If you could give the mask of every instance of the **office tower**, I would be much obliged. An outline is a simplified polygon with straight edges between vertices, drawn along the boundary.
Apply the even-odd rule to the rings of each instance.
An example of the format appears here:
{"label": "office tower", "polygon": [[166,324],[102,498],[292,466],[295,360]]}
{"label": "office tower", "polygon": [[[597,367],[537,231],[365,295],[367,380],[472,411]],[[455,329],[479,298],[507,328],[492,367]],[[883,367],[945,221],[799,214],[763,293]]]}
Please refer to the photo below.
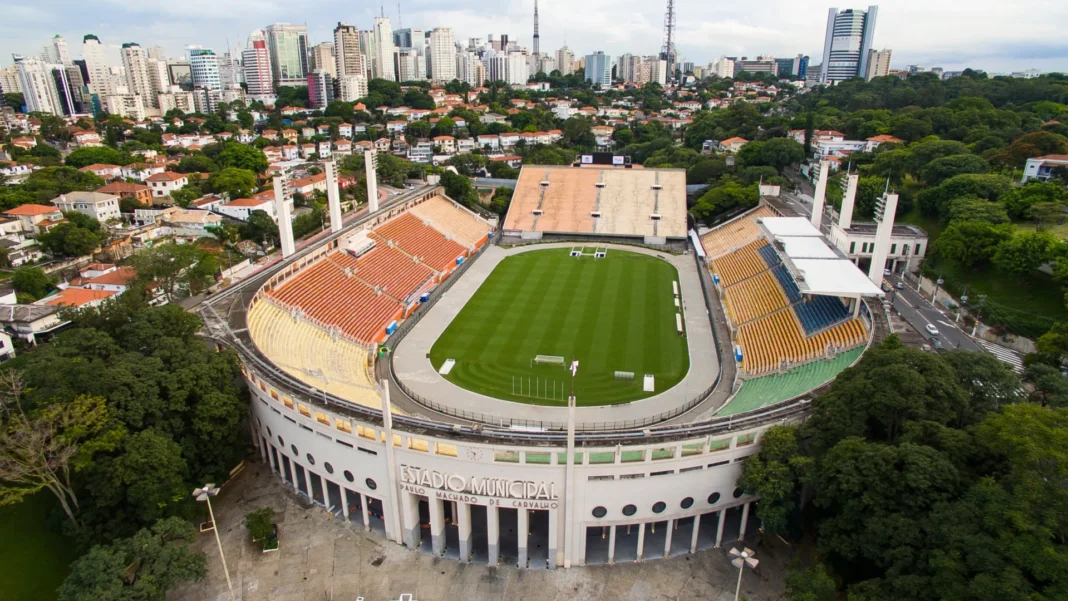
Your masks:
{"label": "office tower", "polygon": [[52,66],[37,57],[27,57],[20,55],[13,55],[14,65],[25,102],[26,109],[29,113],[37,111],[59,116],[64,115],[63,106],[52,73]]}
{"label": "office tower", "polygon": [[334,85],[333,78],[325,69],[320,69],[310,73],[307,77],[307,82],[309,98],[309,103],[311,108],[322,109],[327,107],[330,103],[334,101]]}
{"label": "office tower", "polygon": [[218,57],[213,50],[197,46],[188,46],[187,50],[192,77],[192,86],[213,90],[218,90],[222,88],[221,78],[219,72],[219,62]]}
{"label": "office tower", "polygon": [[768,73],[775,74],[777,67],[776,61],[773,57],[763,56],[759,56],[753,59],[747,57],[743,57],[735,63],[735,71],[739,72],[743,71],[751,73]]}
{"label": "office tower", "polygon": [[[91,100],[81,70],[77,65],[72,65],[62,66],[54,70],[54,75],[61,100],[69,115],[93,113]],[[64,72],[62,76],[58,75],[60,71]]]}
{"label": "office tower", "polygon": [[393,38],[395,46],[402,48],[415,48],[422,51],[426,44],[426,32],[421,28],[403,28],[393,31]]}
{"label": "office tower", "polygon": [[879,51],[871,48],[868,53],[867,63],[868,67],[865,79],[869,81],[875,77],[881,77],[889,75],[892,50],[886,49]]}
{"label": "office tower", "polygon": [[253,30],[248,39],[247,47],[243,52],[242,57],[244,76],[249,95],[255,100],[264,100],[269,97],[273,97],[274,92],[272,70],[265,32],[261,30]]}
{"label": "office tower", "polygon": [[335,46],[333,42],[324,42],[311,47],[310,55],[311,60],[309,67],[313,72],[317,70],[322,70],[326,72],[334,79],[337,74],[336,67]]}
{"label": "office tower", "polygon": [[611,84],[611,62],[609,57],[602,50],[586,56],[585,73],[585,79],[595,85],[599,85],[606,86]]}
{"label": "office tower", "polygon": [[396,49],[393,40],[392,29],[389,19],[385,17],[376,17],[374,21],[374,77],[392,81],[397,80],[394,68],[394,56]]}
{"label": "office tower", "polygon": [[82,54],[88,74],[88,85],[91,93],[103,96],[115,92],[117,85],[112,79],[104,48],[96,35],[90,34],[84,36],[83,41]]}
{"label": "office tower", "polygon": [[832,84],[854,77],[867,77],[867,62],[869,51],[872,46],[877,15],[878,7],[872,4],[866,11],[854,9],[839,11],[835,8],[829,8],[823,55],[821,83]]}
{"label": "office tower", "polygon": [[155,96],[153,92],[148,71],[147,55],[143,48],[136,43],[123,43],[120,53],[125,72],[126,85],[128,93],[137,94],[144,96],[143,102],[144,106],[155,106]]}
{"label": "office tower", "polygon": [[571,74],[574,70],[573,64],[574,62],[574,53],[565,45],[556,51],[556,65],[561,74],[565,76]]}
{"label": "office tower", "polygon": [[432,81],[441,82],[449,82],[456,78],[456,49],[451,28],[434,28],[429,35],[429,77]]}
{"label": "office tower", "polygon": [[653,83],[657,83],[664,86],[671,77],[670,66],[667,60],[655,56],[645,57],[650,66],[648,82]]}
{"label": "office tower", "polygon": [[266,28],[267,47],[270,55],[272,74],[276,85],[294,85],[299,86],[306,85],[305,76],[309,72],[308,63],[308,46],[306,26],[281,23],[275,23]]}

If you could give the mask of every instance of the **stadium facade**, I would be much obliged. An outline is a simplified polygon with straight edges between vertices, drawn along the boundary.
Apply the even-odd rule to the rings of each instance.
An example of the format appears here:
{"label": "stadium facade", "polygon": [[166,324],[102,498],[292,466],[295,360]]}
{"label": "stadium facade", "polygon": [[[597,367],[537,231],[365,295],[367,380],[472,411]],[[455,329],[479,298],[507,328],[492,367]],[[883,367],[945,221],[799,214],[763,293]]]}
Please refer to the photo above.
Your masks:
{"label": "stadium facade", "polygon": [[[210,340],[238,352],[251,396],[251,432],[260,456],[285,483],[336,514],[401,545],[458,560],[551,569],[592,564],[648,560],[727,544],[757,531],[753,508],[758,499],[745,493],[735,484],[746,459],[758,450],[761,435],[768,427],[801,419],[808,404],[803,395],[732,414],[715,414],[745,386],[746,373],[731,362],[732,334],[726,323],[698,235],[680,236],[700,268],[700,293],[712,324],[710,350],[727,363],[716,373],[695,374],[708,382],[700,401],[650,421],[553,424],[539,427],[489,415],[474,416],[446,410],[443,399],[415,398],[395,376],[390,349],[404,344],[404,337],[494,243],[505,228],[446,199],[440,187],[426,187],[396,196],[378,210],[349,222],[203,304],[200,310]],[[661,214],[686,213],[682,186],[669,193],[658,191]],[[649,237],[627,220],[606,235]],[[644,179],[628,186],[645,188],[654,170],[629,170]],[[644,206],[624,214],[645,215]]]}

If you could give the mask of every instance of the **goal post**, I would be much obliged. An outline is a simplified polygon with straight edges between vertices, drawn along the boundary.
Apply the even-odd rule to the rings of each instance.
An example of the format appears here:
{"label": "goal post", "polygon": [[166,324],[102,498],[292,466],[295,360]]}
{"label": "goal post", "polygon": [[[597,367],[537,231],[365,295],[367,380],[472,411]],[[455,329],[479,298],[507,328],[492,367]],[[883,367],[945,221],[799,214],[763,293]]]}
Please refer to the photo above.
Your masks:
{"label": "goal post", "polygon": [[559,365],[563,366],[565,363],[565,359],[563,356],[541,355],[539,354],[534,357],[534,363],[539,364]]}

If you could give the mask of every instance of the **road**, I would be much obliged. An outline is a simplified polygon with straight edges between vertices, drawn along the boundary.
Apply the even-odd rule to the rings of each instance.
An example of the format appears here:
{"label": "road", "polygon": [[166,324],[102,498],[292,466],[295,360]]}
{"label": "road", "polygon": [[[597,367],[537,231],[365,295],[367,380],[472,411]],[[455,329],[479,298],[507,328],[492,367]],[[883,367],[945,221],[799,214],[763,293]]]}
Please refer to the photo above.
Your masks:
{"label": "road", "polygon": [[[930,343],[931,338],[936,337],[926,330],[926,324],[932,324],[938,329],[938,337],[946,349],[954,349],[958,348],[978,352],[983,350],[954,321],[954,314],[931,303],[929,298],[923,296],[897,275],[883,277],[895,287],[888,295],[896,311],[906,321]],[[904,285],[904,289],[896,289],[899,283]]]}

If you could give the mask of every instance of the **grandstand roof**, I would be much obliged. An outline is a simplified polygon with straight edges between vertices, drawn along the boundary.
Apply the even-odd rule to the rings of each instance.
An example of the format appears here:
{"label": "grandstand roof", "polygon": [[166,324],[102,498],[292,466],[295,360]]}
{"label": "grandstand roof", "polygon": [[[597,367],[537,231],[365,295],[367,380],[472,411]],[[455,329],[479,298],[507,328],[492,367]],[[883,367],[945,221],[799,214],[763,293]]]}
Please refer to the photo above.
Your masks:
{"label": "grandstand roof", "polygon": [[685,188],[685,171],[678,169],[614,169],[610,167],[578,169],[572,167],[527,165],[522,168],[504,225],[504,230],[567,233],[583,233],[622,236],[653,236],[671,238],[685,238],[687,230]]}
{"label": "grandstand roof", "polygon": [[766,217],[761,220],[761,223],[769,234],[775,237],[786,237],[805,236],[818,237],[822,234],[811,224],[807,218],[801,217]]}
{"label": "grandstand roof", "polygon": [[783,250],[790,259],[802,259],[806,258],[823,259],[835,259],[840,257],[819,238],[803,236],[796,237],[787,237],[779,239],[783,245]]}
{"label": "grandstand roof", "polygon": [[801,291],[813,294],[841,296],[882,296],[882,291],[854,264],[850,261],[845,259],[799,259],[791,261],[804,280],[798,282]]}

